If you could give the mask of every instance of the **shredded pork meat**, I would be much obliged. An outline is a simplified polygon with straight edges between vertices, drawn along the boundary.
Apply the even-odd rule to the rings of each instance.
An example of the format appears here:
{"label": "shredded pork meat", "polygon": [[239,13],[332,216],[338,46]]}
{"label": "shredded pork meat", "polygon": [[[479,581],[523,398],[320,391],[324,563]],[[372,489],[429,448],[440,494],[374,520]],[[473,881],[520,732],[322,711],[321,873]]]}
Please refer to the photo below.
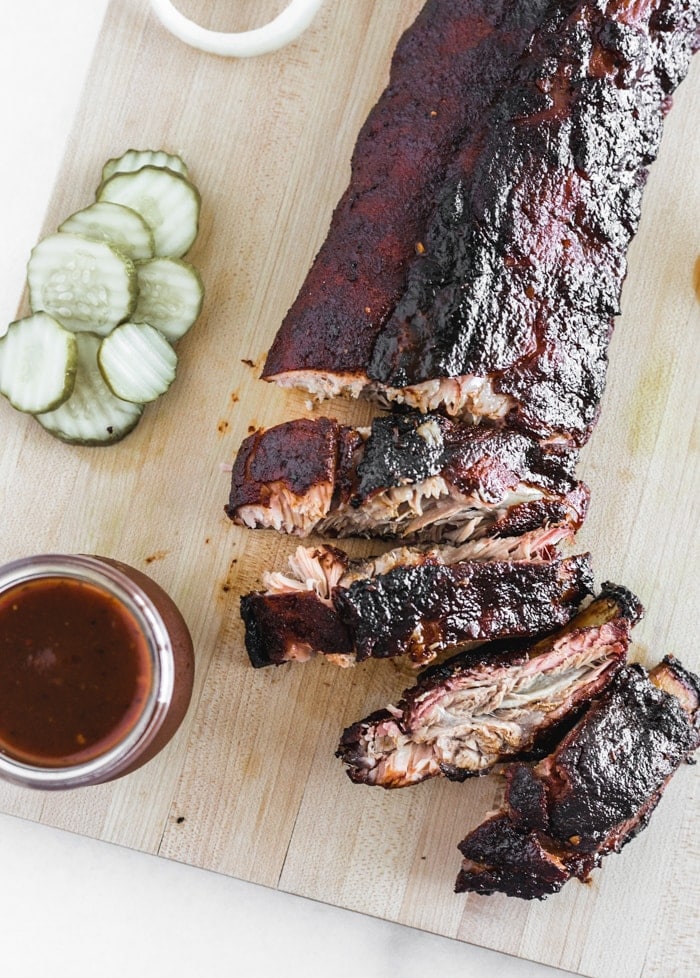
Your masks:
{"label": "shredded pork meat", "polygon": [[582,705],[601,692],[625,660],[631,627],[643,612],[636,598],[624,589],[607,585],[600,596],[555,634],[527,648],[483,650],[463,654],[425,673],[397,706],[390,706],[347,728],[337,754],[347,763],[349,776],[355,782],[391,788],[404,787],[440,775],[457,780],[487,772],[497,763],[526,753],[567,718],[573,723]]}
{"label": "shredded pork meat", "polygon": [[649,673],[638,665],[624,666],[549,755],[534,766],[516,761],[505,769],[504,805],[458,844],[464,858],[455,888],[457,892],[500,893],[527,899],[543,899],[556,892],[571,878],[587,881],[606,855],[619,851],[646,827],[673,773],[700,744],[700,680],[669,655]]}

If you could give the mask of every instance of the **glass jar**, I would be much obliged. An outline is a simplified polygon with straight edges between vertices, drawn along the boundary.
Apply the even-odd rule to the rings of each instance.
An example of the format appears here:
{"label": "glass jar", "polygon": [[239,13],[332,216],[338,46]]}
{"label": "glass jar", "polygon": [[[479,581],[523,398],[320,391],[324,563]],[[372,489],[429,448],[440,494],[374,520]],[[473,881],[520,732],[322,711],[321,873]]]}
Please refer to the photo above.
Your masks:
{"label": "glass jar", "polygon": [[167,593],[148,576],[123,563],[101,556],[47,554],[16,560],[0,568],[0,777],[21,785],[41,789],[64,789],[98,784],[126,775],[154,757],[174,735],[189,708],[194,675],[193,641],[181,613]]}

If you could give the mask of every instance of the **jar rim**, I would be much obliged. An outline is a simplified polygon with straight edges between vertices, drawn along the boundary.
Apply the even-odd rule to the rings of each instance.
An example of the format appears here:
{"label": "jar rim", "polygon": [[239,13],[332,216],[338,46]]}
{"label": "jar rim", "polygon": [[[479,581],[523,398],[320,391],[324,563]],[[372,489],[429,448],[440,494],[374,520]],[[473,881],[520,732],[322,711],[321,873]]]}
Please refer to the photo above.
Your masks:
{"label": "jar rim", "polygon": [[103,753],[80,763],[63,766],[42,766],[21,761],[0,750],[0,777],[23,786],[50,789],[64,789],[101,783],[116,777],[148,746],[162,725],[173,695],[174,685],[173,650],[169,632],[157,607],[148,594],[113,559],[81,554],[47,553],[16,559],[0,567],[0,595],[12,588],[30,581],[51,578],[67,578],[82,581],[107,592],[121,603],[132,616],[144,636],[151,661],[152,683],[140,714],[123,738]]}

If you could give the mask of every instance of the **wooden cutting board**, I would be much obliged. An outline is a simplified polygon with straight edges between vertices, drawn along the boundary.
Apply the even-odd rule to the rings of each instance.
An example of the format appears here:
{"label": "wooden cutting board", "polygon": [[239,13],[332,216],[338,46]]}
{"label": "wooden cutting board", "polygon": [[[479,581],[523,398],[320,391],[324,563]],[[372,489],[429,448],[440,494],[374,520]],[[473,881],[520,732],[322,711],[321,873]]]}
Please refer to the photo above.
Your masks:
{"label": "wooden cutting board", "polygon": [[[321,660],[304,666],[254,671],[247,663],[238,613],[239,594],[256,586],[263,567],[282,566],[294,543],[273,533],[242,531],[223,516],[229,477],[222,471],[251,427],[322,411],[363,424],[371,414],[366,405],[340,403],[310,409],[302,395],[281,392],[257,380],[266,351],[326,231],[333,206],[345,187],[356,133],[385,84],[393,46],[421,7],[421,0],[327,0],[312,27],[297,43],[272,56],[237,63],[197,53],[168,35],[150,14],[145,0],[112,0],[43,230],[91,201],[103,161],[131,146],[169,148],[183,154],[203,195],[202,230],[190,258],[202,271],[208,293],[203,317],[181,344],[180,376],[168,395],[149,408],[133,435],[107,449],[71,448],[52,439],[34,422],[0,403],[3,446],[0,460],[1,560],[42,551],[93,552],[115,556],[148,572],[172,594],[189,622],[196,646],[197,676],[193,705],[176,740],[144,770],[108,786],[47,795],[0,785],[0,810],[599,978],[661,978],[699,975],[700,833],[698,769],[679,770],[646,832],[584,885],[573,883],[543,904],[452,894],[460,859],[455,845],[497,803],[500,782],[493,776],[462,785],[438,782],[395,793],[353,786],[333,754],[343,727],[397,696],[410,679],[403,666],[380,661],[344,672]],[[622,582],[640,594],[649,612],[636,631],[636,657],[650,665],[670,651],[698,670],[697,625],[697,436],[693,428],[698,400],[700,152],[700,59],[679,92],[646,194],[642,227],[632,249],[621,317],[611,347],[611,365],[602,418],[580,467],[594,494],[579,547],[593,550],[597,579]],[[242,20],[233,26],[227,2],[181,2],[181,9],[218,30],[253,26],[278,12],[279,0],[235,4]],[[347,549],[367,553],[371,544],[355,543]]]}

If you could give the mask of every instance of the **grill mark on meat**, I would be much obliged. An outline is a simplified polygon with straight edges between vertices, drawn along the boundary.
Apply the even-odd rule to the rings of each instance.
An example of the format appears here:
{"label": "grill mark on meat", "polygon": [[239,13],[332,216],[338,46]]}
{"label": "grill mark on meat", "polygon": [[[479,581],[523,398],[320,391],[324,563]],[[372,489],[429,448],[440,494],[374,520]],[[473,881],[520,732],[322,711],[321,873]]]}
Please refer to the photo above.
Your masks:
{"label": "grill mark on meat", "polygon": [[547,746],[575,723],[584,705],[605,688],[625,660],[632,626],[643,612],[636,598],[627,591],[606,584],[598,598],[556,633],[533,644],[495,643],[458,655],[439,666],[426,670],[398,703],[353,724],[344,731],[336,756],[343,759],[352,782],[391,788],[404,787],[441,775],[456,781],[487,773],[496,764]]}
{"label": "grill mark on meat", "polygon": [[700,746],[700,681],[669,655],[649,674],[639,665],[622,668],[604,694],[592,704],[583,717],[553,753],[533,767],[516,762],[507,769],[504,807],[466,837],[458,846],[465,859],[456,884],[457,892],[471,891],[484,894],[499,892],[528,899],[541,898],[558,891],[569,878],[586,880],[607,853],[618,852],[646,826],[670,778],[689,754]]}
{"label": "grill mark on meat", "polygon": [[372,561],[353,564],[343,552],[331,547],[297,548],[289,574],[271,573],[263,578],[268,590],[242,595],[240,608],[245,627],[246,646],[253,666],[272,665],[317,654],[340,656],[337,664],[348,665],[370,658],[384,658],[404,655],[417,664],[427,664],[439,654],[499,638],[529,636],[553,630],[570,619],[585,596],[591,592],[592,578],[589,554],[565,558],[502,561],[463,559],[470,547],[449,548],[421,551],[404,548]]}
{"label": "grill mark on meat", "polygon": [[269,352],[262,377],[271,379],[293,372],[292,383],[305,380],[300,374],[308,367],[315,373],[308,383],[327,387],[329,395],[347,386],[366,384],[366,370],[377,333],[397,302],[404,285],[404,268],[421,238],[433,199],[457,144],[476,129],[487,106],[507,79],[551,0],[430,0],[398,43],[392,61],[388,85],[360,131],[352,158],[350,183],[333,214],[329,232]]}
{"label": "grill mark on meat", "polygon": [[243,442],[233,465],[227,514],[234,522],[251,527],[270,527],[303,537],[312,532],[334,536],[363,535],[460,544],[470,539],[530,536],[530,552],[534,554],[573,536],[585,517],[589,495],[587,487],[573,477],[578,453],[549,451],[521,433],[473,427],[441,416],[410,413],[374,419],[371,429],[353,429],[328,418],[298,419],[253,434]]}

